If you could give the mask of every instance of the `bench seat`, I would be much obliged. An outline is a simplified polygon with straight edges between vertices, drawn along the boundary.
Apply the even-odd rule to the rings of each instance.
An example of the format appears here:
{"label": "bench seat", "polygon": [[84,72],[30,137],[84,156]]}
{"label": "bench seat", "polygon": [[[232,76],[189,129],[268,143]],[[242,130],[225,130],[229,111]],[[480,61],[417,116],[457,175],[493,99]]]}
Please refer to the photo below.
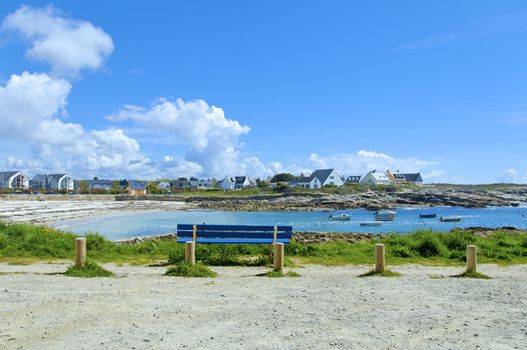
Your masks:
{"label": "bench seat", "polygon": [[[196,243],[211,244],[267,244],[280,243],[289,244],[291,240],[287,239],[277,238],[275,242],[272,238],[265,239],[267,238],[204,238],[196,237]],[[176,242],[181,243],[189,242],[193,241],[192,237],[186,237],[182,238],[178,238]]]}

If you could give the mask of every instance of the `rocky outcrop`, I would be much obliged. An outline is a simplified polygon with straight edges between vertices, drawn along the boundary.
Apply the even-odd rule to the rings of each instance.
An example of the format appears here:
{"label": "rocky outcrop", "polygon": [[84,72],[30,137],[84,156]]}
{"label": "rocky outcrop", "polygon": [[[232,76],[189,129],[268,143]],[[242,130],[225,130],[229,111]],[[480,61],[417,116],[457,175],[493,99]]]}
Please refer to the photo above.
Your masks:
{"label": "rocky outcrop", "polygon": [[147,200],[170,201],[184,201],[197,207],[203,209],[235,211],[258,211],[329,210],[364,208],[370,210],[393,209],[404,206],[416,207],[430,206],[457,206],[469,208],[479,208],[495,206],[517,206],[521,203],[527,202],[527,191],[506,192],[502,191],[487,191],[479,189],[454,188],[450,189],[434,188],[417,189],[388,192],[378,192],[372,191],[351,194],[339,193],[305,192],[255,196],[162,196],[117,196],[115,200]]}

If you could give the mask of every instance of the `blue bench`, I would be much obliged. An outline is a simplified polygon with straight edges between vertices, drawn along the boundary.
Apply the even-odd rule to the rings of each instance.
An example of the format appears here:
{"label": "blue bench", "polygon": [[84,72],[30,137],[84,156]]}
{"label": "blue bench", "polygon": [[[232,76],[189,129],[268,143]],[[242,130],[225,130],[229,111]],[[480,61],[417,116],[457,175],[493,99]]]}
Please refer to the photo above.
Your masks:
{"label": "blue bench", "polygon": [[265,226],[243,225],[207,225],[177,224],[177,243],[191,242],[209,244],[269,244],[280,243],[289,244],[292,237],[292,226]]}

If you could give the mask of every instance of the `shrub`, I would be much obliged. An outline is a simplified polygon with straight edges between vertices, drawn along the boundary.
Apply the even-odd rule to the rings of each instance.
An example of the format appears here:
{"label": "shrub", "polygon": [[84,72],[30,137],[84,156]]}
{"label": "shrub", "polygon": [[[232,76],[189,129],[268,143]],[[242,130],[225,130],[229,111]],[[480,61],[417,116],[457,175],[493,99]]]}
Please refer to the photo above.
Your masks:
{"label": "shrub", "polygon": [[217,276],[217,273],[213,271],[208,267],[200,263],[197,263],[193,265],[183,262],[181,262],[168,269],[165,275],[169,276],[184,277],[212,278]]}
{"label": "shrub", "polygon": [[286,273],[284,273],[280,271],[271,271],[264,274],[266,275],[264,276],[273,278],[292,277],[300,277],[300,273],[299,275],[298,273],[293,271],[289,271]]}
{"label": "shrub", "polygon": [[442,254],[444,250],[444,247],[440,239],[436,235],[432,234],[428,234],[423,236],[423,238],[416,244],[415,249],[421,257],[430,257],[443,255]]}
{"label": "shrub", "polygon": [[414,256],[414,254],[409,247],[403,246],[397,246],[390,249],[392,255],[396,257],[399,257],[406,258]]}
{"label": "shrub", "polygon": [[400,277],[401,275],[400,273],[385,269],[387,270],[381,271],[383,272],[378,272],[374,270],[368,272],[363,274],[359,275],[359,277],[371,277],[375,276],[384,277]]}
{"label": "shrub", "polygon": [[69,267],[67,271],[63,274],[70,277],[81,277],[85,278],[104,277],[109,277],[113,276],[113,273],[105,269],[98,265],[94,262],[87,260],[85,266],[81,267],[74,265]]}

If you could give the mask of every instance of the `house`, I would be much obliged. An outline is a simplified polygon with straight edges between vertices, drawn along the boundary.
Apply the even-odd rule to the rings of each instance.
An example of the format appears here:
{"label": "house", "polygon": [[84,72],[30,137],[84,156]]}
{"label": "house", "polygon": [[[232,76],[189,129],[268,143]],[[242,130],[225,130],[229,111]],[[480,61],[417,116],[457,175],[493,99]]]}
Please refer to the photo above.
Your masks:
{"label": "house", "polygon": [[359,181],[360,184],[367,185],[381,184],[382,185],[388,185],[392,183],[387,174],[374,170],[372,170]]}
{"label": "house", "polygon": [[29,178],[21,172],[17,171],[12,171],[8,172],[0,172],[0,188],[13,189],[29,189]]}
{"label": "house", "polygon": [[308,177],[301,177],[288,183],[288,187],[293,187],[307,189],[319,189],[323,186],[322,185],[321,181],[316,177],[312,176]]}
{"label": "house", "polygon": [[391,181],[397,184],[406,184],[421,185],[423,184],[423,180],[419,172],[417,173],[402,173],[398,171],[394,173],[393,173],[389,170],[388,169],[387,174],[387,175]]}
{"label": "house", "polygon": [[225,177],[224,179],[217,182],[215,186],[215,188],[218,188],[222,190],[222,191],[233,190],[236,188],[236,182],[235,178],[231,177]]}
{"label": "house", "polygon": [[74,183],[73,179],[66,174],[36,174],[30,182],[30,187],[33,189],[59,190],[74,190]]}
{"label": "house", "polygon": [[200,189],[205,189],[203,190],[209,189],[213,187],[213,185],[212,181],[208,180],[191,180],[189,181],[189,185],[191,188]]}
{"label": "house", "polygon": [[161,189],[170,189],[171,187],[171,182],[167,181],[161,181],[157,183],[156,186]]}
{"label": "house", "polygon": [[423,180],[420,173],[419,172],[417,173],[408,173],[402,174],[404,177],[406,181],[406,183],[420,186],[423,184]]}
{"label": "house", "polygon": [[125,190],[127,194],[134,196],[142,195],[146,195],[147,194],[146,183],[141,181],[131,180],[130,180],[128,185]]}
{"label": "house", "polygon": [[346,178],[346,182],[351,183],[359,183],[361,178],[361,176],[359,175],[357,176],[349,176]]}
{"label": "house", "polygon": [[234,178],[235,182],[235,189],[241,189],[249,187],[255,187],[256,185],[255,181],[246,176],[237,176]]}
{"label": "house", "polygon": [[107,190],[111,190],[113,187],[114,180],[86,180],[86,185],[88,189]]}
{"label": "house", "polygon": [[321,182],[321,186],[333,185],[339,187],[343,186],[344,184],[341,177],[336,171],[335,169],[320,169],[322,170],[317,170],[311,174],[311,177],[315,177]]}

